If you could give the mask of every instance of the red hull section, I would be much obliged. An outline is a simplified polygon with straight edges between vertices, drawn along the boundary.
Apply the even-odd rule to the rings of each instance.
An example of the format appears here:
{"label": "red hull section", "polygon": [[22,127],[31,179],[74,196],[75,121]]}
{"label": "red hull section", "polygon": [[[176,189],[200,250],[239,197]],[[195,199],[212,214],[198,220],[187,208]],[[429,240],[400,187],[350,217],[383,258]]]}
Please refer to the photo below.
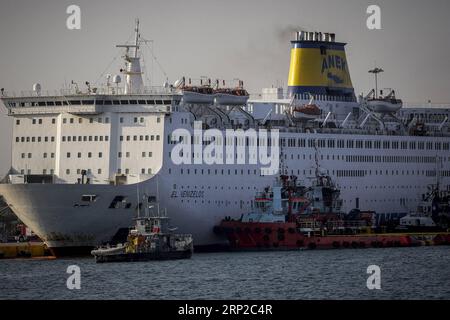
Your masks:
{"label": "red hull section", "polygon": [[426,245],[450,245],[450,233],[437,233],[409,234],[405,233],[397,234],[369,234],[347,235],[306,236],[298,231],[297,225],[293,222],[279,223],[260,223],[233,221],[223,221],[220,225],[217,231],[226,235],[233,249],[244,250],[284,250],[307,249],[369,248],[394,247],[406,247]]}

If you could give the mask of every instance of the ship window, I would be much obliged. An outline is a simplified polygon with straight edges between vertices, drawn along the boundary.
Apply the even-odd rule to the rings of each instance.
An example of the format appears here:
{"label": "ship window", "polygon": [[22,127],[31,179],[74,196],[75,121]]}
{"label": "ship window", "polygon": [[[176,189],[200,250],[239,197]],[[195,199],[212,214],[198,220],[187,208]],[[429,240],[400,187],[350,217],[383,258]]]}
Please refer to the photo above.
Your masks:
{"label": "ship window", "polygon": [[47,106],[53,106],[56,104],[52,101],[48,101],[47,104]]}
{"label": "ship window", "polygon": [[96,103],[98,105],[103,105],[104,103],[104,101],[102,100],[97,100]]}
{"label": "ship window", "polygon": [[110,100],[105,100],[104,103],[104,105],[111,105],[112,103],[112,101]]}
{"label": "ship window", "polygon": [[67,101],[63,101],[62,104],[62,105],[67,106],[68,104],[68,102]]}
{"label": "ship window", "polygon": [[136,105],[137,103],[137,101],[135,100],[130,100],[129,103],[133,105]]}
{"label": "ship window", "polygon": [[81,201],[86,202],[92,202],[96,201],[97,197],[97,195],[82,195],[81,200]]}
{"label": "ship window", "polygon": [[146,101],[144,100],[138,100],[138,103],[141,104],[146,104]]}
{"label": "ship window", "polygon": [[56,123],[56,119],[54,118],[52,118],[52,124],[55,124]]}
{"label": "ship window", "polygon": [[136,117],[134,117],[134,123],[137,123],[138,122],[138,118]]}
{"label": "ship window", "polygon": [[171,100],[164,100],[164,104],[171,104]]}
{"label": "ship window", "polygon": [[120,100],[120,104],[123,105],[127,105],[128,104],[128,100]]}
{"label": "ship window", "polygon": [[144,118],[142,116],[140,119],[140,123],[143,123],[144,122]]}
{"label": "ship window", "polygon": [[78,100],[72,100],[74,101],[69,101],[69,104],[72,105],[79,105],[82,103]]}
{"label": "ship window", "polygon": [[36,124],[36,119],[32,119],[32,124]]}
{"label": "ship window", "polygon": [[128,203],[127,202],[127,198],[124,196],[116,196],[111,203],[109,207],[111,209],[124,208],[128,208],[130,207]]}
{"label": "ship window", "polygon": [[46,106],[46,103],[44,102],[38,102],[38,106]]}
{"label": "ship window", "polygon": [[16,120],[16,125],[20,125],[20,120]]}
{"label": "ship window", "polygon": [[74,123],[74,119],[72,118],[70,118],[70,123],[73,124]]}
{"label": "ship window", "polygon": [[156,105],[162,105],[163,103],[163,101],[161,100],[157,100],[155,101]]}
{"label": "ship window", "polygon": [[155,101],[153,100],[147,100],[147,104],[155,104]]}
{"label": "ship window", "polygon": [[120,103],[120,101],[118,100],[113,100],[113,104],[115,105],[119,105]]}

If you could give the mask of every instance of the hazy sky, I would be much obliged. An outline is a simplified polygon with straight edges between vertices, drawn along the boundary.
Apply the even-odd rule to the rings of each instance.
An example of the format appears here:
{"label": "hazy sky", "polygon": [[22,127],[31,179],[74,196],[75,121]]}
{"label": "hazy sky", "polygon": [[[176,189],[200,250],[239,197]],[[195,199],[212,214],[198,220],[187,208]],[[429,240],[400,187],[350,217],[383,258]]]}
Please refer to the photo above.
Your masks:
{"label": "hazy sky", "polygon": [[[172,83],[182,76],[197,78],[204,76],[223,79],[241,78],[251,93],[259,93],[261,88],[282,83],[286,86],[289,63],[289,54],[292,31],[298,29],[336,33],[338,41],[348,42],[347,55],[353,82],[356,92],[367,92],[373,85],[373,80],[366,71],[376,63],[387,71],[381,76],[381,87],[395,87],[400,97],[409,102],[421,102],[430,99],[436,102],[450,102],[450,18],[450,2],[446,0],[421,1],[417,0],[273,0],[219,0],[129,0],[113,1],[97,0],[43,1],[0,0],[0,86],[9,91],[31,90],[33,83],[40,82],[44,90],[60,89],[65,82],[74,80],[80,83],[87,81],[95,82],[118,53],[115,45],[126,41],[132,35],[135,16],[140,18],[143,37],[154,40],[154,53]],[[6,173],[10,166],[11,120],[5,116],[5,108],[1,106],[0,125],[0,174]],[[71,3],[81,6],[81,30],[67,30],[66,25],[66,9]],[[382,30],[368,30],[366,26],[368,4],[378,4],[381,8]],[[159,86],[165,78],[154,62],[154,76],[145,76]],[[118,73],[120,59],[116,59],[108,71],[113,74]],[[146,54],[147,70],[151,67],[151,56]]]}

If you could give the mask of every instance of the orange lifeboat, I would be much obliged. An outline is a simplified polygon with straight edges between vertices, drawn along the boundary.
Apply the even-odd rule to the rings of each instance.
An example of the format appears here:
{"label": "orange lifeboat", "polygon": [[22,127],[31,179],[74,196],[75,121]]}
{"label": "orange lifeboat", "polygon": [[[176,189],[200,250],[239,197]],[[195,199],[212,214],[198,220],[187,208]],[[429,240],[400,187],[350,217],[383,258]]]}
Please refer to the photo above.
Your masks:
{"label": "orange lifeboat", "polygon": [[321,114],[321,109],[315,104],[306,104],[306,105],[294,107],[293,110],[293,115],[295,119],[302,120],[312,120],[318,118]]}

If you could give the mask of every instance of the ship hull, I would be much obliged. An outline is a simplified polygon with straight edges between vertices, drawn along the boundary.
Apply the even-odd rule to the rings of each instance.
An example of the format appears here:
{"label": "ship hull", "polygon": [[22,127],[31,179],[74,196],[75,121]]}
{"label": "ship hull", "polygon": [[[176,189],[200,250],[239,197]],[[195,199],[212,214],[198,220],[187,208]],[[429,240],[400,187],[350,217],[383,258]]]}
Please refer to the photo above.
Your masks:
{"label": "ship hull", "polygon": [[186,250],[182,251],[162,252],[137,253],[128,253],[105,255],[95,255],[95,260],[97,263],[120,262],[137,262],[157,260],[168,260],[187,259],[191,258],[192,254],[192,250]]}
{"label": "ship hull", "polygon": [[[0,184],[0,191],[15,214],[43,240],[55,256],[70,256],[87,255],[95,247],[109,242],[122,230],[127,229],[133,224],[133,220],[137,215],[137,203],[136,196],[137,184],[120,186],[102,185],[54,184]],[[167,209],[172,224],[179,232],[193,235],[195,248],[199,251],[213,251],[228,247],[226,239],[215,235],[212,230],[216,221],[213,216],[205,216],[199,211],[190,211],[168,197],[163,184],[159,187],[162,196],[159,201],[161,208]],[[156,196],[156,179],[150,179],[139,184],[141,194]],[[127,208],[110,208],[112,201],[119,195],[127,199],[131,205]],[[82,196],[87,194],[96,195],[96,201],[88,204],[82,204],[80,200]]]}
{"label": "ship hull", "polygon": [[398,247],[408,247],[426,245],[450,245],[450,234],[443,232],[416,234],[412,233],[392,234],[369,234],[345,235],[307,236],[300,232],[295,223],[254,223],[235,221],[223,221],[215,230],[217,233],[226,235],[230,243],[230,247],[234,250],[239,251],[270,251],[311,249],[340,249],[375,248]]}

